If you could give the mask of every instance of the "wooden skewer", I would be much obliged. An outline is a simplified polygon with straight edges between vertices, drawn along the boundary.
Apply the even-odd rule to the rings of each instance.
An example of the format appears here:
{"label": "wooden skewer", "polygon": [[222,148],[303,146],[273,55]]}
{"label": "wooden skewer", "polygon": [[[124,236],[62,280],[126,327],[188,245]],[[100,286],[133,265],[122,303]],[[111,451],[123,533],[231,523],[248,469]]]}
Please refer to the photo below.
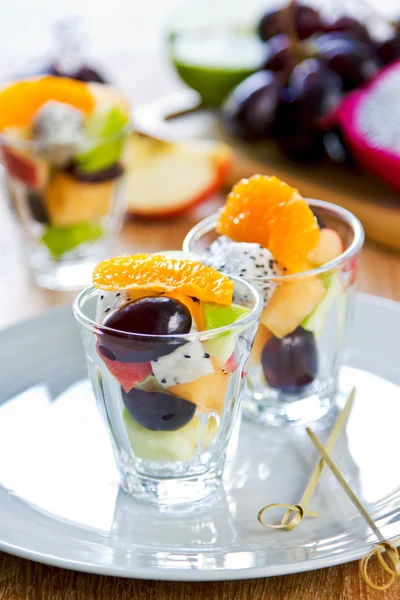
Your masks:
{"label": "wooden skewer", "polygon": [[[317,486],[325,464],[324,458],[320,458],[315,467],[308,483],[298,504],[293,505],[280,503],[275,503],[264,506],[259,512],[257,517],[260,523],[267,528],[278,529],[293,530],[303,520],[304,516],[316,517],[320,514],[306,509],[309,504]],[[356,390],[353,388],[349,396],[343,409],[340,413],[331,431],[325,447],[326,454],[332,452],[341,431],[346,423],[354,402]],[[274,508],[285,508],[287,509],[280,523],[276,524],[272,524],[268,523],[263,520],[264,514],[269,510]],[[290,518],[294,512],[293,519]]]}
{"label": "wooden skewer", "polygon": [[[390,587],[394,581],[400,574],[400,560],[397,549],[394,544],[387,541],[366,509],[348,484],[314,432],[307,428],[306,430],[311,440],[325,462],[351,501],[360,513],[379,541],[378,545],[375,546],[367,556],[363,558],[360,564],[361,574],[364,580],[372,589],[379,590],[384,590]],[[390,575],[389,580],[384,584],[380,586],[374,583],[370,578],[367,571],[370,559],[376,555],[379,563],[385,572]],[[384,558],[385,554],[388,558],[389,562]]]}

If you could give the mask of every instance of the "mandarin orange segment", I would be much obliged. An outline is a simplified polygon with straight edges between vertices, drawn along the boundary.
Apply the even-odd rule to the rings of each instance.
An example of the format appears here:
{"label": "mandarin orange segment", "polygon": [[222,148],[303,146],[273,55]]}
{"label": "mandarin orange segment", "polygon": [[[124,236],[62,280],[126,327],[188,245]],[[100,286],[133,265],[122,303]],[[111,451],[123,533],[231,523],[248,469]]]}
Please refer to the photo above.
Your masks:
{"label": "mandarin orange segment", "polygon": [[139,255],[116,257],[101,262],[94,268],[92,280],[95,287],[110,291],[117,291],[121,289],[147,289],[155,291],[167,291],[178,290],[184,294],[198,298],[199,300],[227,305],[231,305],[234,284],[230,279],[213,268],[206,266],[199,262],[173,258],[160,255],[155,255],[137,254]]}
{"label": "mandarin orange segment", "polygon": [[243,179],[234,186],[220,215],[217,228],[219,233],[227,236],[236,241],[243,242],[258,243],[269,249],[280,264],[293,271],[300,270],[310,251],[319,243],[319,229],[317,220],[306,202],[299,194],[297,190],[273,176],[256,175],[248,179]]}
{"label": "mandarin orange segment", "polygon": [[0,91],[0,130],[10,127],[23,127],[29,125],[38,109],[49,100],[53,100],[71,105],[88,115],[94,110],[95,101],[87,84],[82,82],[66,78],[50,76],[40,78],[21,81],[8,86]]}

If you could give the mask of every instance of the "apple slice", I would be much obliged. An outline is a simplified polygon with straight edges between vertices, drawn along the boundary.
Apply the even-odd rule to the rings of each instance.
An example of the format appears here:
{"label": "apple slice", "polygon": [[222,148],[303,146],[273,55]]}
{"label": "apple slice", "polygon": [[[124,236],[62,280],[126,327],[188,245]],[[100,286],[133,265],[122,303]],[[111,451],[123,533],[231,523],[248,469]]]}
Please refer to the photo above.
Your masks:
{"label": "apple slice", "polygon": [[328,313],[335,301],[342,292],[342,285],[339,273],[331,273],[324,276],[322,280],[327,290],[327,294],[325,296],[315,309],[301,324],[302,328],[314,333],[314,337],[318,337],[323,331]]}
{"label": "apple slice", "polygon": [[[203,311],[204,321],[204,330],[215,329],[229,325],[235,322],[249,313],[250,309],[237,304],[233,304],[229,306],[223,306],[212,303],[202,302],[201,305]],[[222,363],[227,362],[235,350],[236,333],[228,331],[208,340],[203,341],[204,347],[208,353]]]}
{"label": "apple slice", "polygon": [[136,385],[144,381],[148,376],[152,375],[151,362],[139,363],[126,363],[118,361],[113,361],[108,358],[102,353],[100,342],[97,342],[97,349],[98,353],[108,370],[118,381],[126,392],[128,392]]}
{"label": "apple slice", "polygon": [[66,253],[73,250],[84,243],[94,242],[100,238],[104,232],[99,222],[85,222],[67,227],[62,227],[48,226],[42,237],[42,241],[47,247],[52,256],[56,258],[60,258]]}
{"label": "apple slice", "polygon": [[214,417],[209,418],[204,429],[198,415],[195,415],[190,422],[183,427],[175,431],[152,431],[145,428],[135,421],[125,407],[123,413],[123,420],[131,446],[137,458],[154,462],[179,461],[189,461],[193,456],[201,439],[203,442],[203,448],[206,449],[211,445],[218,432],[218,424]]}
{"label": "apple slice", "polygon": [[175,215],[208,198],[219,189],[225,182],[232,163],[233,155],[229,147],[223,143],[210,141],[200,141],[172,143],[136,134],[129,137],[124,155],[124,162],[126,169],[126,181],[128,193],[128,212],[148,217],[161,217]]}
{"label": "apple slice", "polygon": [[108,169],[113,165],[119,161],[123,150],[124,138],[123,131],[127,124],[127,117],[118,106],[113,106],[103,111],[93,113],[86,121],[84,132],[89,147],[85,150],[75,155],[75,161],[78,166],[79,170],[85,173],[92,173]]}
{"label": "apple slice", "polygon": [[4,165],[9,175],[21,181],[27,185],[35,189],[43,189],[47,182],[49,170],[47,163],[42,159],[35,157],[24,150],[3,146],[1,150]]}
{"label": "apple slice", "polygon": [[344,246],[341,238],[337,232],[329,228],[325,228],[320,231],[320,239],[318,245],[308,254],[308,259],[313,265],[320,266],[325,264],[333,260],[342,254],[344,249]]}
{"label": "apple slice", "polygon": [[300,325],[302,321],[312,313],[325,296],[327,292],[323,282],[318,277],[309,277],[300,280],[286,283],[277,287],[271,299],[261,315],[261,323],[271,331],[277,338],[282,338],[292,332]]}

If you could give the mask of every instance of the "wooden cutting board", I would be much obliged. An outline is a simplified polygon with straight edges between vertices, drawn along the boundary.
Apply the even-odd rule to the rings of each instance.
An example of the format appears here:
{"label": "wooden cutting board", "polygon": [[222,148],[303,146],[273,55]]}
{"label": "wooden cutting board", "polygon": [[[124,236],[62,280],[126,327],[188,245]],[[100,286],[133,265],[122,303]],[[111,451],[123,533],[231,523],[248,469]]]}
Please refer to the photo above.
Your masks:
{"label": "wooden cutting board", "polygon": [[153,137],[175,141],[187,139],[213,139],[225,141],[231,145],[235,154],[234,165],[228,183],[229,187],[242,177],[248,177],[256,173],[274,174],[299,189],[303,196],[321,199],[341,205],[355,214],[362,222],[368,238],[390,247],[400,250],[400,195],[372,175],[350,167],[329,162],[309,166],[299,165],[286,159],[279,151],[273,142],[254,145],[240,143],[227,135],[222,129],[216,112],[200,109],[197,94],[189,89],[139,107],[134,111],[134,120],[137,130]]}

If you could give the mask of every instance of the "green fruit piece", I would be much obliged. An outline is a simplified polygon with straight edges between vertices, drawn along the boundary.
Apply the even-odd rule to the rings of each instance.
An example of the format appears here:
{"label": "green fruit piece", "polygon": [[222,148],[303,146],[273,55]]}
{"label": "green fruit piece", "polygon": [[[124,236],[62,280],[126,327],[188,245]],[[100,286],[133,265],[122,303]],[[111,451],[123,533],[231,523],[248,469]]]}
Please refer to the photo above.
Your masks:
{"label": "green fruit piece", "polygon": [[60,227],[50,226],[42,236],[42,240],[54,258],[59,258],[64,254],[74,249],[81,244],[87,242],[93,242],[100,238],[103,234],[102,226],[98,223],[82,223],[69,227]]}
{"label": "green fruit piece", "polygon": [[75,157],[75,161],[81,171],[89,173],[106,169],[117,163],[121,156],[124,142],[122,132],[127,123],[127,117],[116,105],[106,111],[95,113],[88,118],[85,125],[85,136],[89,143],[93,144],[88,150],[78,153]]}
{"label": "green fruit piece", "polygon": [[179,75],[186,84],[200,94],[203,104],[210,106],[219,106],[228,94],[243,80],[261,67],[265,52],[264,46],[254,34],[241,34],[233,32],[216,31],[207,33],[190,31],[176,36],[172,42],[172,60]]}
{"label": "green fruit piece", "polygon": [[[160,462],[166,462],[187,461],[191,460],[196,450],[202,435],[202,429],[199,417],[196,414],[191,421],[181,429],[174,431],[152,431],[145,428],[136,422],[124,407],[123,415],[123,419],[128,437],[133,451],[138,459]],[[214,439],[217,433],[218,427],[215,417],[211,417],[207,422],[203,435],[203,440],[204,448],[207,449]]]}
{"label": "green fruit piece", "polygon": [[336,299],[341,294],[342,288],[339,275],[338,273],[331,273],[320,277],[327,291],[325,296],[315,309],[301,324],[303,328],[314,333],[315,337],[321,335],[324,329],[327,315],[329,311]]}
{"label": "green fruit piece", "polygon": [[[201,305],[203,310],[204,322],[204,329],[207,330],[220,328],[233,323],[250,313],[250,309],[237,304],[233,304],[229,306],[223,306],[213,303],[202,302]],[[235,346],[237,332],[225,332],[209,340],[205,340],[203,344],[207,352],[212,356],[222,362],[226,362],[233,353]]]}

